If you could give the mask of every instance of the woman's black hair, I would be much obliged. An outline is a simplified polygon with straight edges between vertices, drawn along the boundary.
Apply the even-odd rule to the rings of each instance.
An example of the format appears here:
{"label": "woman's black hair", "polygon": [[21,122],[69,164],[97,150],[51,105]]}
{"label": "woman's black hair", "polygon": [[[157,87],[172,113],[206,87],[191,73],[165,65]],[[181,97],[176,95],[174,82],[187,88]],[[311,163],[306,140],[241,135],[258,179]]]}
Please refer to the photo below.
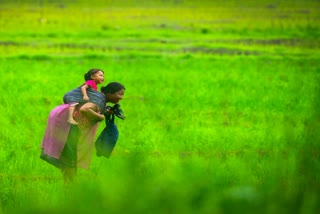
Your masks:
{"label": "woman's black hair", "polygon": [[85,73],[84,77],[85,81],[90,80],[92,80],[91,76],[100,71],[103,73],[104,73],[104,71],[100,69],[98,69],[92,68],[94,69],[90,69],[87,73]]}
{"label": "woman's black hair", "polygon": [[121,83],[117,82],[111,82],[105,86],[102,86],[101,88],[101,92],[105,94],[108,93],[114,94],[115,93],[123,89],[125,90],[125,88]]}

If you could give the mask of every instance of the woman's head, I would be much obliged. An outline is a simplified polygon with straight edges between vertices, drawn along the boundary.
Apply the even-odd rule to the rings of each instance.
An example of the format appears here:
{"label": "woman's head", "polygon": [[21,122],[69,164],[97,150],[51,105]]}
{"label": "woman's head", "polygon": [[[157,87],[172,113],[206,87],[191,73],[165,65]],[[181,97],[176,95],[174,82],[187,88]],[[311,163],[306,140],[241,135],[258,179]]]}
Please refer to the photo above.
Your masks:
{"label": "woman's head", "polygon": [[121,83],[115,82],[111,82],[105,86],[101,87],[101,92],[105,94],[106,96],[107,102],[116,103],[118,103],[122,98],[124,94],[125,88]]}
{"label": "woman's head", "polygon": [[99,73],[105,74],[104,73],[104,71],[100,69],[98,69],[92,68],[94,69],[90,69],[86,74],[85,72],[84,77],[85,81],[90,80],[92,80],[95,75]]}

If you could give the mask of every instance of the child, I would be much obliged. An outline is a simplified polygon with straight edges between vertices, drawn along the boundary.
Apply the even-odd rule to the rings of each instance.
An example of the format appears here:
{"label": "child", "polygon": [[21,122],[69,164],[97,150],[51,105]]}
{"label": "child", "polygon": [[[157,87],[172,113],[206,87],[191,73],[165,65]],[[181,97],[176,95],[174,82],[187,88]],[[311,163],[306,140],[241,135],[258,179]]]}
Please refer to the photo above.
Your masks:
{"label": "child", "polygon": [[81,87],[80,85],[82,99],[78,96],[79,97],[72,96],[68,96],[68,92],[64,97],[64,102],[70,104],[70,106],[68,110],[68,123],[76,125],[79,124],[74,120],[73,115],[76,105],[80,102],[85,102],[90,100],[86,91],[90,89],[97,90],[97,85],[103,83],[104,81],[104,73],[105,72],[100,69],[91,69],[84,75],[85,81],[85,82]]}

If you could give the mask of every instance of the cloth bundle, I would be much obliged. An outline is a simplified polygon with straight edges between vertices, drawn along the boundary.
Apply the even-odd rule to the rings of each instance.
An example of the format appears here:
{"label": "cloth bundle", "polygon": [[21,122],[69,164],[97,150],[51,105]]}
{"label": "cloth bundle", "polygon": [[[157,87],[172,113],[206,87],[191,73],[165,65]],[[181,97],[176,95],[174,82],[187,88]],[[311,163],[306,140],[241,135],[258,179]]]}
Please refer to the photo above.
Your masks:
{"label": "cloth bundle", "polygon": [[96,153],[98,157],[101,156],[103,156],[109,158],[115,146],[119,136],[118,128],[114,122],[114,114],[110,114],[112,115],[109,115],[109,119],[106,118],[106,126],[101,133],[97,139],[95,143]]}

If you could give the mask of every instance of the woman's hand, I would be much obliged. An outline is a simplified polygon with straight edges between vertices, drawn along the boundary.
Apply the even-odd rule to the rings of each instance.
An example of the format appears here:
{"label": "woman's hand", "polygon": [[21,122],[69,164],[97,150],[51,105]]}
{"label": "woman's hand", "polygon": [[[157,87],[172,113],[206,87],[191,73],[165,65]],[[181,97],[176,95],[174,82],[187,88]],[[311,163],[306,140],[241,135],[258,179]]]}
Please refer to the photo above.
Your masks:
{"label": "woman's hand", "polygon": [[105,113],[106,114],[110,115],[114,113],[113,112],[110,108],[106,108]]}

